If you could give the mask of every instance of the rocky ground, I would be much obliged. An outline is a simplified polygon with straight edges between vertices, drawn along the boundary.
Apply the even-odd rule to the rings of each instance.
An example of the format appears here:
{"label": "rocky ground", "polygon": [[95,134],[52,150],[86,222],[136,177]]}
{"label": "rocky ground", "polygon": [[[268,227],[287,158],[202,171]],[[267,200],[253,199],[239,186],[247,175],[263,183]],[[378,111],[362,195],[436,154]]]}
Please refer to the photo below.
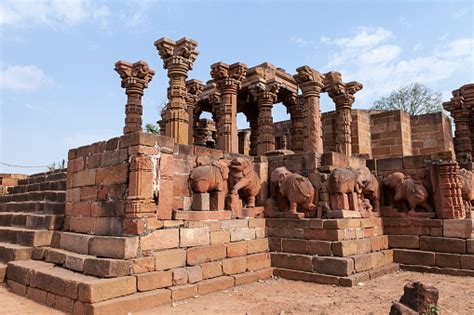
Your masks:
{"label": "rocky ground", "polygon": [[[384,276],[366,283],[361,283],[355,288],[346,288],[278,279],[272,279],[257,283],[241,286],[222,292],[215,293],[140,312],[139,314],[182,314],[191,313],[204,314],[299,314],[303,313],[324,314],[387,314],[392,300],[399,299],[403,292],[403,286],[410,281],[420,281],[432,284],[440,290],[440,299],[439,304],[442,314],[474,314],[474,278],[460,277],[409,272],[400,272]],[[60,313],[31,301],[8,292],[5,287],[0,287],[0,314],[60,314]]]}

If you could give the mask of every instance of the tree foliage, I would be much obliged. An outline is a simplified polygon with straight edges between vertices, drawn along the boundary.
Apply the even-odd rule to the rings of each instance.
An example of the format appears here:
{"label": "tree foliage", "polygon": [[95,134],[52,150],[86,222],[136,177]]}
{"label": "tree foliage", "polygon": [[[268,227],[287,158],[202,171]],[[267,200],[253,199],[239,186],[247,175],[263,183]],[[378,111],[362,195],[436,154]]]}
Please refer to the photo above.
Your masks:
{"label": "tree foliage", "polygon": [[380,98],[380,99],[374,102],[373,110],[401,110],[411,115],[417,115],[443,111],[442,104],[441,93],[433,91],[424,85],[419,83],[412,83],[397,90],[392,91],[389,96]]}
{"label": "tree foliage", "polygon": [[160,134],[160,130],[159,126],[156,125],[151,123],[149,123],[145,125],[145,130],[147,133],[156,134]]}

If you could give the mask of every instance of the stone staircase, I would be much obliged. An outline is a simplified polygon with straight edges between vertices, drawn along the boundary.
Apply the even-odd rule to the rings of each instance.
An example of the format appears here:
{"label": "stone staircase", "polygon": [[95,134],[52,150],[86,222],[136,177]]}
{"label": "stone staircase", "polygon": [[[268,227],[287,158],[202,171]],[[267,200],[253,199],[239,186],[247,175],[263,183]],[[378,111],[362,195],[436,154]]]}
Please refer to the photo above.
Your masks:
{"label": "stone staircase", "polygon": [[35,248],[40,248],[44,246],[50,246],[53,238],[54,230],[60,230],[63,224],[66,192],[66,169],[60,169],[54,171],[36,174],[17,180],[16,185],[8,188],[8,193],[0,195],[0,283],[5,279],[6,264],[11,261],[31,259]]}

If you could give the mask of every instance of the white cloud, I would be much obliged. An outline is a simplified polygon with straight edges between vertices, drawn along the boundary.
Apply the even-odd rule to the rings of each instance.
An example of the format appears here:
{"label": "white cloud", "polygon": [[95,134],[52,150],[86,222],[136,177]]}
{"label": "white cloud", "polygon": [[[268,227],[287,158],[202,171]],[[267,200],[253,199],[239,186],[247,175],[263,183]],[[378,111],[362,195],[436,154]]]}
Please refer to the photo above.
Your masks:
{"label": "white cloud", "polygon": [[45,74],[41,69],[34,65],[11,65],[6,67],[0,71],[0,88],[6,90],[17,92],[32,92],[38,90],[42,88],[54,86],[55,82],[47,76]]}
{"label": "white cloud", "polygon": [[315,45],[314,41],[303,39],[305,38],[297,37],[292,37],[291,39],[290,37],[290,42],[291,42],[297,45],[298,47],[303,48],[308,47],[315,46]]}
{"label": "white cloud", "polygon": [[82,24],[88,21],[97,21],[102,24],[106,23],[106,19],[110,16],[110,9],[105,5],[100,5],[90,0],[56,0],[36,1],[14,0],[8,0],[0,3],[0,26],[9,27],[14,27],[23,28],[32,27],[36,25],[43,25],[54,28],[61,28],[74,26]]}
{"label": "white cloud", "polygon": [[356,34],[350,37],[343,37],[335,38],[321,37],[321,42],[327,44],[334,44],[338,45],[342,47],[351,48],[355,48],[372,47],[381,43],[389,39],[393,38],[393,33],[381,27],[358,27]]}
{"label": "white cloud", "polygon": [[[344,81],[356,80],[364,84],[364,89],[357,94],[356,101],[365,106],[370,106],[370,102],[377,98],[412,82],[418,82],[428,85],[436,85],[454,76],[457,72],[473,67],[474,57],[474,45],[473,38],[461,38],[450,41],[446,38],[441,40],[438,48],[429,52],[424,49],[425,55],[414,58],[402,55],[402,48],[394,42],[395,36],[391,31],[379,27],[373,28],[359,27],[357,32],[351,36],[335,38],[322,37],[321,42],[335,47],[335,51],[331,55],[323,71],[329,71],[333,70],[340,71],[343,75]],[[420,42],[413,47],[412,51],[420,51],[422,46]]]}
{"label": "white cloud", "polygon": [[467,9],[463,8],[460,9],[451,13],[450,16],[450,17],[454,19],[458,19],[462,17],[468,13]]}

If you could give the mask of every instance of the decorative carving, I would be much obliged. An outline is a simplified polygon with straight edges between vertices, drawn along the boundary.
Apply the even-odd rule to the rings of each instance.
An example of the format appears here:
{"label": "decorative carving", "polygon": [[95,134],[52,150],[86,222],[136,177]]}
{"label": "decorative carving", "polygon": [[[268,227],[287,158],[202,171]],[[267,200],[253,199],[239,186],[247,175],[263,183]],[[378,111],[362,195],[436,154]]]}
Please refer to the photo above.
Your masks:
{"label": "decorative carving", "polygon": [[237,115],[237,93],[242,81],[245,77],[247,68],[245,64],[239,63],[235,63],[230,66],[222,62],[218,62],[211,66],[211,75],[215,82],[218,90],[221,96],[221,101],[215,105],[214,110],[216,114],[217,144],[217,148],[229,152],[238,153],[238,138],[237,123],[236,119]]}
{"label": "decorative carving", "polygon": [[198,193],[203,193],[215,191],[227,191],[227,180],[229,177],[229,169],[226,163],[222,161],[215,161],[208,165],[202,165],[197,167],[192,170],[190,175],[191,185],[193,192]]}
{"label": "decorative carving", "polygon": [[[395,191],[394,199],[396,203],[397,202],[402,201],[400,202],[406,201],[409,206],[409,213],[412,214],[416,213],[416,208],[420,207],[429,212],[433,211],[432,207],[427,203],[428,192],[423,184],[418,183],[413,179],[400,172],[394,172],[383,180],[384,185],[388,186]],[[406,203],[401,204],[403,211],[406,207]]]}
{"label": "decorative carving", "polygon": [[142,105],[142,97],[144,93],[144,89],[147,88],[155,72],[149,68],[148,64],[144,61],[139,61],[133,64],[123,61],[118,61],[115,65],[115,71],[117,71],[122,80],[121,85],[125,90],[127,97],[126,111],[125,126],[123,130],[125,134],[140,131],[142,130],[142,114],[143,110]]}
{"label": "decorative carving", "polygon": [[355,99],[354,94],[362,89],[363,85],[357,82],[343,83],[341,75],[339,72],[330,72],[325,74],[324,87],[323,91],[327,92],[336,104],[336,111],[337,115],[336,120],[336,152],[343,153],[350,157],[351,153],[351,111],[352,105]]}
{"label": "decorative carving", "polygon": [[358,210],[358,196],[362,191],[362,187],[358,185],[356,180],[357,174],[356,170],[349,168],[337,168],[329,174],[328,183],[328,191],[330,195],[330,204],[332,210]]}
{"label": "decorative carving", "polygon": [[462,187],[462,197],[464,201],[470,204],[474,199],[474,179],[473,172],[465,169],[461,169],[460,168],[458,177],[459,177]]}
{"label": "decorative carving", "polygon": [[230,171],[229,176],[229,194],[234,195],[238,194],[245,203],[247,208],[251,208],[255,207],[255,198],[261,190],[261,186],[260,179],[258,175],[253,168],[253,164],[250,160],[242,158],[234,158],[231,162],[229,167]]}
{"label": "decorative carving", "polygon": [[309,179],[298,174],[290,172],[286,167],[279,167],[274,170],[271,175],[270,181],[272,185],[276,185],[280,194],[278,199],[280,206],[280,211],[290,212],[290,214],[297,214],[297,207],[298,205],[305,210],[314,211],[316,207],[313,202],[315,193],[314,188]]}
{"label": "decorative carving", "polygon": [[404,288],[404,293],[401,298],[399,302],[393,302],[390,311],[389,315],[396,315],[419,314],[433,314],[437,312],[431,312],[429,308],[432,307],[437,307],[439,297],[439,293],[438,289],[431,285],[427,285],[420,282],[411,282],[406,284]]}
{"label": "decorative carving", "polygon": [[357,169],[356,180],[356,187],[360,187],[361,191],[361,205],[360,209],[364,209],[368,211],[374,210],[372,211],[380,212],[380,189],[378,180],[370,171],[367,167]]}
{"label": "decorative carving", "polygon": [[192,69],[193,64],[196,58],[199,53],[197,49],[197,42],[188,38],[182,38],[176,42],[165,37],[155,41],[155,45],[163,62],[163,67],[168,70],[169,83],[168,94],[168,103],[166,108],[166,112],[164,116],[165,128],[165,135],[173,138],[177,143],[184,144],[189,144],[189,134],[190,136],[189,125],[190,116],[187,110],[187,104],[186,99],[188,95],[186,87],[187,72]]}

